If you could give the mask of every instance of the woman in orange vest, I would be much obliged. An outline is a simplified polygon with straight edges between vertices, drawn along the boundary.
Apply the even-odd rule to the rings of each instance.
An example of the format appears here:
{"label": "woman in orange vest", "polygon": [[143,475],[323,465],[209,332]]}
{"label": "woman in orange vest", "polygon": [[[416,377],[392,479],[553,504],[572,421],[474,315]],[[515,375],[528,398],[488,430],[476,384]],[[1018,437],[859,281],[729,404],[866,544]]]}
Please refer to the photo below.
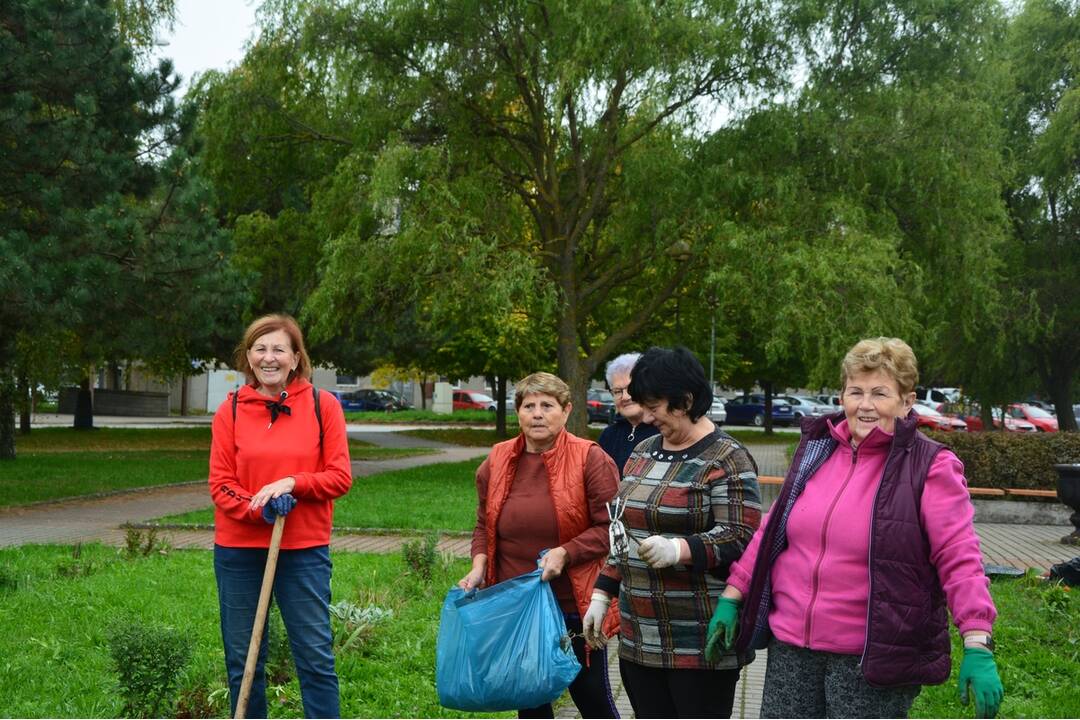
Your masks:
{"label": "woman in orange vest", "polygon": [[[515,385],[515,403],[521,432],[516,438],[496,444],[477,472],[478,509],[472,544],[472,570],[457,584],[466,590],[500,582],[535,570],[540,551],[549,550],[540,561],[543,581],[549,581],[565,617],[582,670],[568,689],[583,718],[619,718],[608,683],[606,649],[593,650],[590,658],[582,634],[582,618],[589,606],[592,587],[605,561],[609,550],[607,502],[618,492],[619,473],[610,457],[594,442],[578,438],[564,429],[572,408],[568,384],[550,373],[538,372],[523,379]],[[520,718],[553,718],[551,704],[518,710]],[[614,607],[604,623],[610,634],[618,627],[618,617]]]}

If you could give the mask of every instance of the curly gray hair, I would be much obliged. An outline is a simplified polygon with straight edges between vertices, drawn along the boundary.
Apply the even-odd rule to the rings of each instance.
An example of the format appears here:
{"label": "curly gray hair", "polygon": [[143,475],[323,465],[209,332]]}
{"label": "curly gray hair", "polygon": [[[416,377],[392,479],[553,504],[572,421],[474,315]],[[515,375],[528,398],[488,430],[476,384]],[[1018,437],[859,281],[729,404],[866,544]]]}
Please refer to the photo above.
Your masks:
{"label": "curly gray hair", "polygon": [[615,374],[630,373],[633,367],[641,356],[641,353],[633,352],[635,353],[626,353],[618,356],[612,360],[606,365],[605,374],[609,389],[613,384],[613,378]]}

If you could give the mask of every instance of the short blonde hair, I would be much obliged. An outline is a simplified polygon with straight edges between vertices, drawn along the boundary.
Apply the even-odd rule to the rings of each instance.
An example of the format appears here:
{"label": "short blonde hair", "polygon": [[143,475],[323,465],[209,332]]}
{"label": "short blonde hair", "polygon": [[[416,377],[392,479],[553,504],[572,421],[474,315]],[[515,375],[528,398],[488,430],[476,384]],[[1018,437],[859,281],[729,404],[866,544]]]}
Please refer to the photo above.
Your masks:
{"label": "short blonde hair", "polygon": [[289,383],[297,376],[310,380],[312,373],[312,366],[304,345],[303,334],[296,320],[287,314],[268,314],[257,319],[248,326],[241,342],[236,349],[234,359],[236,370],[244,373],[249,383],[255,383],[255,376],[248,362],[247,353],[259,337],[282,329],[288,336],[293,351],[298,357],[298,364],[296,370],[290,371],[288,378]]}
{"label": "short blonde hair", "polygon": [[554,397],[563,409],[570,403],[570,389],[566,382],[555,375],[545,372],[535,372],[520,380],[515,385],[515,409],[519,410],[527,394],[544,394]]}
{"label": "short blonde hair", "polygon": [[864,339],[855,344],[845,356],[842,362],[841,383],[842,389],[846,389],[846,383],[851,376],[882,370],[895,380],[902,395],[913,391],[918,383],[919,376],[916,357],[910,346],[898,338],[879,337]]}

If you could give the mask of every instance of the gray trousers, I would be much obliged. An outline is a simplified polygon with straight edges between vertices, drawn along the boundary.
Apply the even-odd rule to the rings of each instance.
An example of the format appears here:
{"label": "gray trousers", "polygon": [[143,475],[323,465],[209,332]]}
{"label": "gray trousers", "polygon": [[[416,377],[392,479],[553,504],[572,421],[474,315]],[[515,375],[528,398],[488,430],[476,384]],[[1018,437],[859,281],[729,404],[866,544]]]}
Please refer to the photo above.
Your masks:
{"label": "gray trousers", "polygon": [[878,688],[869,685],[862,676],[857,655],[845,655],[796,647],[773,639],[769,643],[761,713],[761,718],[906,718],[913,702],[921,690],[919,685],[890,688]]}

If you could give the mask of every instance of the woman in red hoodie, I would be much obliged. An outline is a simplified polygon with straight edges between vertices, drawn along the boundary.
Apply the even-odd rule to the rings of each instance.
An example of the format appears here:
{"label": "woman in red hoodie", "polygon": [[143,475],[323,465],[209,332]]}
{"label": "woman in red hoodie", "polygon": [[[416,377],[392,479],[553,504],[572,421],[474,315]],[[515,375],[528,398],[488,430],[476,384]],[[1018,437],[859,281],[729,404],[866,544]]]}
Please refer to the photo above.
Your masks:
{"label": "woman in red hoodie", "polygon": [[[215,571],[218,587],[222,632],[232,708],[235,712],[275,516],[288,514],[272,592],[286,627],[301,688],[305,717],[339,717],[338,681],[334,665],[329,614],[331,563],[328,548],[332,524],[333,500],[345,494],[351,486],[351,470],[343,412],[334,395],[320,392],[310,384],[311,366],[297,321],[287,315],[267,315],[252,322],[236,352],[236,367],[249,381],[221,405],[214,416],[209,485],[215,508]],[[262,642],[246,716],[267,717],[264,668],[268,643]]]}

